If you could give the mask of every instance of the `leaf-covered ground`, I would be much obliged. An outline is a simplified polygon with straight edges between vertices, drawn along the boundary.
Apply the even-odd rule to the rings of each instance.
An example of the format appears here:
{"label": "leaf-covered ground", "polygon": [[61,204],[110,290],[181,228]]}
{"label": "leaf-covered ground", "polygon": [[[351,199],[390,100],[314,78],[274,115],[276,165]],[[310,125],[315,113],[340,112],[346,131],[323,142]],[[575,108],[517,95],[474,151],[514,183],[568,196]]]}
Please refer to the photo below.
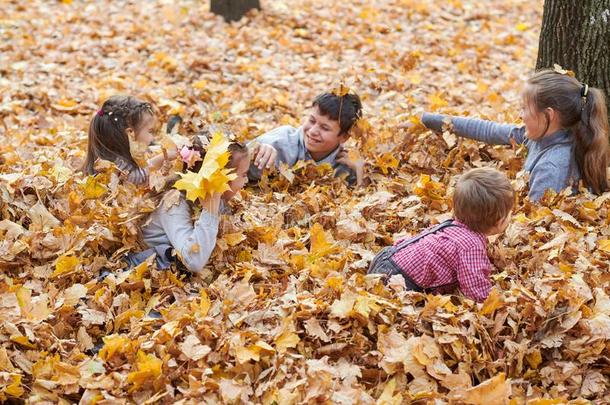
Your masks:
{"label": "leaf-covered ground", "polygon": [[[448,1],[398,0],[331,2],[300,0],[263,2],[264,11],[231,26],[209,13],[202,1],[100,2],[1,1],[0,31],[0,401],[39,403],[311,403],[428,403],[511,404],[602,403],[610,402],[610,287],[610,195],[549,196],[538,206],[526,201],[520,169],[525,151],[477,144],[423,130],[415,118],[424,109],[510,121],[518,120],[520,84],[534,66],[542,2],[525,0]],[[159,272],[151,266],[123,273],[122,254],[138,247],[137,226],[155,202],[122,182],[111,169],[93,179],[80,174],[89,120],[106,97],[119,92],[137,95],[155,102],[163,124],[171,113],[179,112],[193,127],[197,121],[220,123],[247,140],[283,123],[298,124],[313,96],[343,82],[362,96],[371,130],[355,144],[368,163],[370,185],[354,192],[323,170],[308,165],[277,176],[245,190],[232,205],[233,215],[224,219],[221,239],[204,276],[185,278],[176,271]],[[377,279],[365,275],[368,262],[381,247],[450,215],[449,195],[457,173],[476,166],[496,166],[509,173],[520,193],[517,209],[506,234],[490,241],[496,289],[482,306],[458,296],[430,296],[383,287]],[[104,270],[113,274],[101,281],[97,278]],[[407,133],[405,122],[416,124]]]}

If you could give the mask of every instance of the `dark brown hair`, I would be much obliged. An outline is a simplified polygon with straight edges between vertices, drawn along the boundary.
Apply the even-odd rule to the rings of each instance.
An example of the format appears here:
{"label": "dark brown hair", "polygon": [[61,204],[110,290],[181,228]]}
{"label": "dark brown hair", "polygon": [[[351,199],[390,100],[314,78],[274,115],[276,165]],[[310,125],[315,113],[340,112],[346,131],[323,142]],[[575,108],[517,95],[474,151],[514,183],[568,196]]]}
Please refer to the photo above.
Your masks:
{"label": "dark brown hair", "polygon": [[514,202],[514,191],[507,177],[497,170],[490,168],[477,168],[469,171],[462,175],[457,182],[453,197],[454,217],[476,232],[486,233],[511,212]]}
{"label": "dark brown hair", "polygon": [[[558,112],[561,126],[565,129],[569,129],[574,138],[574,156],[584,184],[597,194],[602,193],[610,188],[606,172],[609,161],[610,149],[608,141],[608,116],[603,92],[599,89],[586,87],[575,78],[552,70],[541,70],[528,80],[526,98],[540,113],[550,107]],[[550,123],[547,115],[547,130]]]}
{"label": "dark brown hair", "polygon": [[362,115],[362,104],[358,95],[349,93],[342,96],[339,96],[333,93],[324,93],[317,96],[313,102],[312,106],[317,106],[319,109],[321,114],[328,117],[332,120],[339,122],[340,130],[340,134],[347,134],[352,127]]}
{"label": "dark brown hair", "polygon": [[89,126],[87,156],[83,169],[85,173],[90,175],[95,174],[94,163],[99,158],[115,162],[119,157],[134,169],[139,167],[131,154],[128,136],[126,130],[131,127],[136,132],[142,124],[146,113],[154,117],[154,112],[150,103],[142,101],[130,96],[113,96],[104,102],[101,108],[92,119]]}

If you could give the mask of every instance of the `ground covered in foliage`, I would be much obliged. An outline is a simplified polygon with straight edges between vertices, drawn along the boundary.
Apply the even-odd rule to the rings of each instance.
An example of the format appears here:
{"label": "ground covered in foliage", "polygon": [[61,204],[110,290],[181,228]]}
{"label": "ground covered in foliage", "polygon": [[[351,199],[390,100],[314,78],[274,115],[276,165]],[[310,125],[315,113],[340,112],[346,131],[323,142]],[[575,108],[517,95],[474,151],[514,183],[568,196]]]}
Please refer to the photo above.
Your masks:
{"label": "ground covered in foliage", "polygon": [[[518,120],[520,84],[534,66],[542,3],[525,0],[451,1],[398,0],[327,2],[305,0],[263,2],[264,11],[231,26],[208,12],[207,1],[116,2],[0,1],[0,22],[0,400],[34,403],[222,403],[245,402],[290,404],[308,402],[397,404],[401,403],[536,404],[610,402],[610,309],[608,264],[610,260],[610,195],[548,195],[540,205],[526,201],[520,172],[524,151],[482,145],[422,130],[416,117],[424,110],[473,115],[511,122]],[[342,82],[362,96],[370,129],[350,145],[368,161],[369,185],[353,192],[323,168],[304,166],[287,170],[243,191],[222,223],[222,236],[203,276],[185,277],[175,270],[161,272],[148,265],[123,273],[122,254],[139,248],[137,226],[156,201],[120,181],[110,168],[93,179],[78,172],[85,153],[87,124],[103,100],[114,93],[139,95],[155,103],[162,125],[170,114],[179,112],[192,128],[198,121],[220,124],[247,140],[281,124],[298,124],[314,96]],[[517,209],[507,232],[489,243],[496,288],[484,305],[459,296],[431,296],[384,287],[376,278],[365,275],[368,262],[382,246],[451,215],[449,196],[457,174],[478,165],[505,169],[520,192]],[[105,269],[113,274],[101,281],[97,278]]]}

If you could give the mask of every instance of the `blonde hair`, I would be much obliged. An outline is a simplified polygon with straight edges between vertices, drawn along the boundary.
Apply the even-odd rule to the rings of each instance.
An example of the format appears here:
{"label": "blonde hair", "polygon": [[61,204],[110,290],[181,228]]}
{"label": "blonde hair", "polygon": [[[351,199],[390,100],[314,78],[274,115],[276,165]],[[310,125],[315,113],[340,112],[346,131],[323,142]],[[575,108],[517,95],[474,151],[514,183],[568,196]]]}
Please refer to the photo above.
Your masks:
{"label": "blonde hair", "polygon": [[514,202],[514,191],[507,177],[497,170],[490,168],[479,168],[471,170],[459,177],[453,196],[454,217],[476,232],[486,233],[511,212]]}
{"label": "blonde hair", "polygon": [[545,114],[547,121],[547,131],[550,124],[549,118],[544,110],[550,107],[558,112],[561,126],[570,130],[574,138],[574,156],[584,184],[597,194],[607,191],[610,187],[606,172],[609,162],[610,148],[608,138],[608,116],[604,94],[601,90],[586,86],[573,77],[548,69],[537,72],[527,81],[526,99],[540,112]]}

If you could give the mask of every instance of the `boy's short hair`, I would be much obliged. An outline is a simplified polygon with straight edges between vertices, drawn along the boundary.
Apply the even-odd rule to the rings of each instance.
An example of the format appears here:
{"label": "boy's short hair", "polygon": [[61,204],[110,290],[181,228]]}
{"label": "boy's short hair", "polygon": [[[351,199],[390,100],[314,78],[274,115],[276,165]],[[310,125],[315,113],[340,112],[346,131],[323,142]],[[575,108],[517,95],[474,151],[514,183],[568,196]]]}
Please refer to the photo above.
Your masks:
{"label": "boy's short hair", "polygon": [[491,229],[511,212],[514,202],[514,191],[506,175],[495,169],[489,168],[479,168],[470,170],[461,176],[457,182],[453,196],[454,217],[474,231],[485,233]]}
{"label": "boy's short hair", "polygon": [[316,106],[320,109],[321,114],[328,117],[332,120],[339,122],[341,134],[347,134],[352,127],[362,115],[362,104],[358,94],[349,93],[341,96],[331,93],[324,93],[317,96],[313,102],[312,106]]}

